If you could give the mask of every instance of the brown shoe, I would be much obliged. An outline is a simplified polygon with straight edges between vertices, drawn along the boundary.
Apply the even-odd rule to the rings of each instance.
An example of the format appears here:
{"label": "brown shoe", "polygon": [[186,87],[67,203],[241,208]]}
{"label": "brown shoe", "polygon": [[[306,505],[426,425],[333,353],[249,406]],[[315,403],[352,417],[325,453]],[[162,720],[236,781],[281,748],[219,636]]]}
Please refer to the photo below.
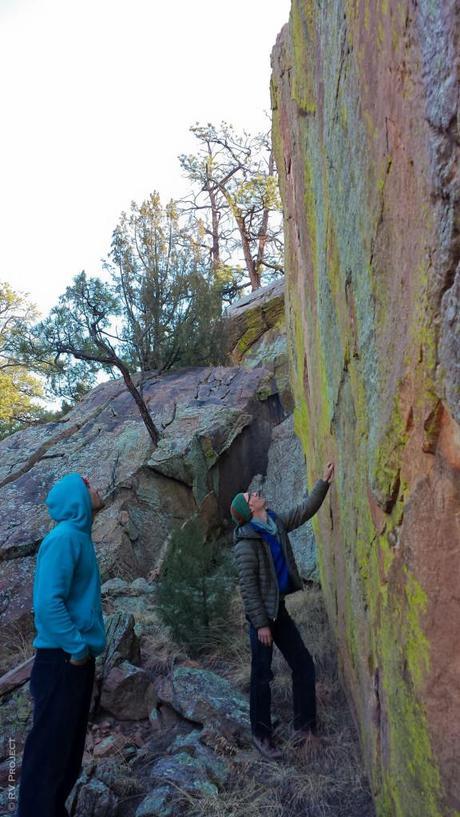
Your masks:
{"label": "brown shoe", "polygon": [[282,751],[275,746],[271,738],[267,737],[259,737],[253,734],[252,739],[253,744],[264,757],[271,760],[276,760],[281,759],[283,755]]}

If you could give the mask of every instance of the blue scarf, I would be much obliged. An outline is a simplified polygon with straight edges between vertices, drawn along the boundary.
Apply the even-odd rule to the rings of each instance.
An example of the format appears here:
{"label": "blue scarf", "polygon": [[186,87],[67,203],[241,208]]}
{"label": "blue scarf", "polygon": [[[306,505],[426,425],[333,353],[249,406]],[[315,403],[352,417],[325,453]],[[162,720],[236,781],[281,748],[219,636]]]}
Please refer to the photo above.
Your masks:
{"label": "blue scarf", "polygon": [[258,531],[264,540],[270,547],[271,552],[277,576],[279,589],[281,593],[287,592],[289,585],[289,572],[279,539],[276,533],[270,531],[277,530],[275,522],[276,515],[272,510],[267,510],[269,520],[265,523],[253,519],[250,523],[256,531]]}

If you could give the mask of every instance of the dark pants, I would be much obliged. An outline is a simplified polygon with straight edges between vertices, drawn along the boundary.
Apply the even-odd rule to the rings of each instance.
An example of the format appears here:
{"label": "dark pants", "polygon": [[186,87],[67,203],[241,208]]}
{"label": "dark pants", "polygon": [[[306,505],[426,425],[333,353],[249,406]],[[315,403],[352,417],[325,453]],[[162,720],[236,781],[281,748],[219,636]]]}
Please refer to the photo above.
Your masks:
{"label": "dark pants", "polygon": [[30,689],[34,704],[33,725],[25,743],[22,763],[17,817],[68,817],[65,802],[79,776],[84,749],[90,704],[95,672],[95,658],[82,665],[72,665],[69,661],[69,654],[60,649],[37,649],[30,680]]}
{"label": "dark pants", "polygon": [[[315,669],[313,659],[304,644],[297,627],[285,608],[284,601],[281,600],[277,619],[270,626],[274,642],[280,650],[292,670],[292,683],[294,719],[293,723],[296,730],[316,731],[316,721]],[[269,737],[272,731],[271,720],[271,697],[270,682],[274,679],[271,668],[273,648],[263,645],[258,638],[257,631],[250,623],[250,637],[252,656],[250,696],[250,716],[252,732],[259,737]]]}

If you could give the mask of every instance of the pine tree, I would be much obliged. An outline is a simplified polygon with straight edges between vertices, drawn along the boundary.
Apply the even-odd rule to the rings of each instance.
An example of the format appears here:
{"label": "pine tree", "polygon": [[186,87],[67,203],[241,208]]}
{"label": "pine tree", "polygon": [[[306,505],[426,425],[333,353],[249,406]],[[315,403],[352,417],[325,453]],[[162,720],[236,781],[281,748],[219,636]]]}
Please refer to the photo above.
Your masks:
{"label": "pine tree", "polygon": [[200,521],[197,517],[192,517],[180,529],[176,529],[172,534],[162,569],[158,588],[157,607],[161,620],[169,629],[174,640],[188,648],[191,654],[196,654],[206,650],[209,645],[219,641],[219,637],[228,625],[228,615],[231,598],[235,587],[235,571],[222,540],[215,536],[205,536]]}

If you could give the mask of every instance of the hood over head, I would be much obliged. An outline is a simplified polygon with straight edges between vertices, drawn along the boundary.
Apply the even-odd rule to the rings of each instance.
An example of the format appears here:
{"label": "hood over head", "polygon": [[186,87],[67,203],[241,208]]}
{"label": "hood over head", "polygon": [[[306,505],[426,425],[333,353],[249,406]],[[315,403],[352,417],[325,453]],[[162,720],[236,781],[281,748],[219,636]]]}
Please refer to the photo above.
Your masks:
{"label": "hood over head", "polygon": [[46,503],[50,516],[57,522],[70,522],[80,530],[90,533],[93,517],[93,513],[91,497],[88,489],[81,476],[77,473],[71,473],[60,479],[52,488],[46,498]]}

